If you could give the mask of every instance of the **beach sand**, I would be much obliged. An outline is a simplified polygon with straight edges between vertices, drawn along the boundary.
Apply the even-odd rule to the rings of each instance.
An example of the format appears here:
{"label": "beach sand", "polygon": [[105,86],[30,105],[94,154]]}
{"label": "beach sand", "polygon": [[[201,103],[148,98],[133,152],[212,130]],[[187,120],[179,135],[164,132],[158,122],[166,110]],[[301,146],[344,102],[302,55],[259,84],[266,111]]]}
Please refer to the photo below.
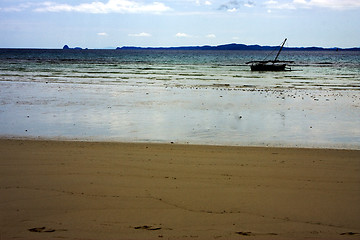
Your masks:
{"label": "beach sand", "polygon": [[193,239],[360,239],[360,151],[346,150],[246,147],[204,146],[169,144],[89,142],[30,140],[4,140],[0,141],[0,239]]}

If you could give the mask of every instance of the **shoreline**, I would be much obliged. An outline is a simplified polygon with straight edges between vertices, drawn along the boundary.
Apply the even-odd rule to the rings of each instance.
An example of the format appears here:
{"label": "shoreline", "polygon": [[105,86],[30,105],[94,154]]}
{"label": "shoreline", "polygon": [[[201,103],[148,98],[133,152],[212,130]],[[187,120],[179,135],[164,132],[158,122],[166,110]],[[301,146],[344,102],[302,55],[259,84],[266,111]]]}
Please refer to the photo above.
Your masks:
{"label": "shoreline", "polygon": [[0,141],[4,140],[17,141],[39,141],[62,142],[73,142],[96,143],[106,143],[129,144],[152,144],[169,145],[192,146],[217,147],[224,147],[247,148],[264,148],[287,149],[291,149],[328,150],[360,151],[360,146],[348,144],[343,144],[328,146],[323,145],[311,146],[298,144],[294,146],[290,144],[288,145],[284,145],[280,143],[254,144],[243,145],[215,143],[191,143],[183,141],[171,141],[153,140],[155,141],[147,140],[132,140],[124,141],[116,139],[101,138],[93,137],[84,138],[58,137],[48,137],[40,136],[36,137],[28,136],[16,136],[6,135],[4,136],[0,136]]}
{"label": "shoreline", "polygon": [[357,239],[360,235],[360,188],[360,150],[288,148],[192,145],[164,143],[135,143],[0,139],[0,179],[1,239],[19,238],[32,239],[66,238],[71,239],[238,239],[244,237],[255,239]]}

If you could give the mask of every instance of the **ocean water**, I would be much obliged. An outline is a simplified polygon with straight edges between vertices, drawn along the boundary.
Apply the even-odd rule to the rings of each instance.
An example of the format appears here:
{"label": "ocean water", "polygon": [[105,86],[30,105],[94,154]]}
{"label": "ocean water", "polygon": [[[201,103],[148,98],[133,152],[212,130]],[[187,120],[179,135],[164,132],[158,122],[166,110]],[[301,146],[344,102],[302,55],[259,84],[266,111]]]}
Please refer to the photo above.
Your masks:
{"label": "ocean water", "polygon": [[280,60],[292,60],[291,71],[283,72],[252,72],[246,62],[274,57],[276,53],[264,51],[216,51],[164,50],[58,50],[0,49],[0,137],[65,139],[99,141],[156,142],[170,142],[188,144],[312,147],[347,148],[360,149],[360,52],[350,51],[283,51],[280,56]]}

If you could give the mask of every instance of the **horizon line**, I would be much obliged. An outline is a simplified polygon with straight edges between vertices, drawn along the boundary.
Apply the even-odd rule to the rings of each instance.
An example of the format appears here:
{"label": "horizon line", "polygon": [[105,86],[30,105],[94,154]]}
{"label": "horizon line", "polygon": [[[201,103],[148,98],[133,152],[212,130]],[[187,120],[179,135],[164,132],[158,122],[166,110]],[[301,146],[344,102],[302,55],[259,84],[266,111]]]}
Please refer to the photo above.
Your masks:
{"label": "horizon line", "polygon": [[[262,50],[266,50],[268,48],[273,48],[280,47],[279,45],[273,46],[275,45],[263,45],[255,44],[233,43],[226,43],[228,44],[208,45],[193,45],[171,46],[138,46],[126,45],[114,47],[113,46],[109,47],[95,48],[82,47],[78,46],[73,47],[69,47],[66,49],[64,49],[67,44],[62,47],[56,48],[58,47],[44,47],[46,48],[40,47],[0,47],[0,49],[27,49],[60,50],[119,50],[128,48],[149,50],[154,49],[168,49],[191,48],[214,48],[209,50],[215,50],[219,47],[232,46],[238,46],[251,47],[266,48]],[[340,50],[359,49],[360,51],[360,46],[346,47],[330,47],[308,46],[288,46],[283,48],[284,50],[288,49],[315,49],[332,50],[336,50],[336,49]],[[227,49],[230,50],[237,50],[235,49]]]}

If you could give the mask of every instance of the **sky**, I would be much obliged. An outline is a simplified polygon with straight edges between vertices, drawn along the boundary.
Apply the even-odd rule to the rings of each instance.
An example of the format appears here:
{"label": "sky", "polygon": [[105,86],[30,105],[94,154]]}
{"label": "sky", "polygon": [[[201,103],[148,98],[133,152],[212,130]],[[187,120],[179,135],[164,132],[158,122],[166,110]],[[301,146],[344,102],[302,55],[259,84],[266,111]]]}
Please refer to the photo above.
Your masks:
{"label": "sky", "polygon": [[308,47],[312,46],[325,47],[339,47],[343,48],[360,47],[360,0],[153,0],[36,0],[0,0],[0,48],[62,48],[66,43],[70,47],[95,48],[112,48],[124,46],[155,47],[217,45],[233,43],[277,46],[288,37],[287,47]]}

